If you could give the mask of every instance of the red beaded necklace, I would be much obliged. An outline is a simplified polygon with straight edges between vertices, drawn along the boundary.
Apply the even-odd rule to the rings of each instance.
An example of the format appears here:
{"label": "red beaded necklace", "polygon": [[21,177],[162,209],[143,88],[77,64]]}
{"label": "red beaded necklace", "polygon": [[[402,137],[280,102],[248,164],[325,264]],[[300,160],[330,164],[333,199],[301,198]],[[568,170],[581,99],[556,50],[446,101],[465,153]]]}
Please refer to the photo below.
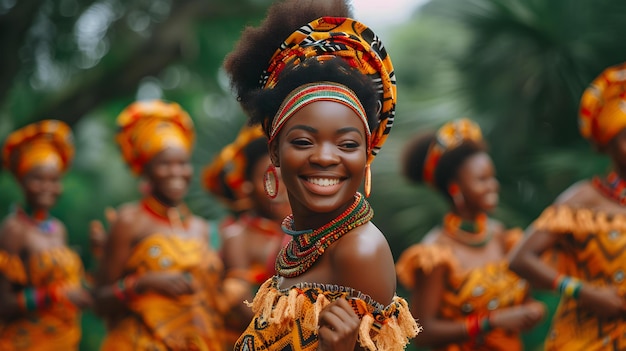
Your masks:
{"label": "red beaded necklace", "polygon": [[298,231],[293,230],[293,215],[287,216],[283,222],[282,227],[284,232],[292,236],[287,245],[282,248],[277,257],[276,262],[276,270],[279,275],[286,277],[296,277],[307,271],[319,258],[331,244],[353,229],[370,221],[373,216],[373,210],[362,194],[356,193],[354,203],[341,214],[330,222],[316,230]]}
{"label": "red beaded necklace", "polygon": [[240,222],[245,226],[252,228],[258,232],[264,234],[268,236],[282,236],[283,234],[278,223],[270,219],[255,215],[245,213],[239,216]]}
{"label": "red beaded necklace", "polygon": [[604,178],[597,177],[597,176],[592,179],[592,186],[605,196],[612,200],[616,201],[619,205],[624,206],[626,205],[626,181],[619,177],[619,176],[616,172],[612,171]]}
{"label": "red beaded necklace", "polygon": [[[141,205],[144,210],[154,218],[167,223],[167,224],[181,226],[186,229],[187,229],[191,216],[191,212],[184,203],[174,207],[167,206],[160,202],[153,196],[147,196],[141,201]],[[171,223],[174,221],[178,222],[180,223]]]}
{"label": "red beaded necklace", "polygon": [[487,223],[488,219],[487,215],[483,213],[477,216],[475,220],[471,222],[465,221],[459,216],[453,213],[449,213],[445,215],[443,223],[443,232],[454,239],[467,245],[475,247],[480,247],[486,245],[491,238],[492,234],[488,229]]}

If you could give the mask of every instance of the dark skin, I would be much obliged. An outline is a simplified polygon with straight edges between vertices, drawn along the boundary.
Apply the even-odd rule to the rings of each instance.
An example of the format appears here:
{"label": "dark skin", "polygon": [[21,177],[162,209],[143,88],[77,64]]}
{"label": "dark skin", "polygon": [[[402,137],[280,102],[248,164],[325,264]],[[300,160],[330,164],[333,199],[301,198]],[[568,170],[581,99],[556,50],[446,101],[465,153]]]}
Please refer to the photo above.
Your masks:
{"label": "dark skin", "polygon": [[[416,279],[419,283],[411,292],[411,311],[414,316],[418,316],[424,329],[414,341],[418,346],[436,348],[455,343],[460,343],[470,340],[464,322],[442,319],[439,313],[445,288],[447,271],[445,267],[439,265],[429,274],[425,274],[421,270],[416,272]],[[492,210],[497,206],[499,186],[491,159],[484,151],[467,157],[459,167],[452,183],[459,188],[460,194],[453,196],[453,202],[450,210],[468,221],[474,220],[478,215]],[[493,262],[501,261],[506,258],[505,229],[501,223],[489,219],[488,225],[494,236],[485,246],[479,247],[470,246],[448,236],[439,228],[433,229],[424,239],[423,244],[439,244],[450,248],[464,271],[457,273],[462,275]],[[499,328],[514,332],[518,332],[530,329],[541,321],[545,313],[544,305],[532,300],[522,305],[498,309],[491,314],[490,322],[493,328]]]}
{"label": "dark skin", "polygon": [[[51,249],[67,245],[67,232],[65,227],[58,219],[53,219],[55,229],[50,233],[42,232],[37,226],[13,215],[5,219],[0,228],[0,250],[6,251],[8,254],[17,255],[22,259],[23,265],[27,267],[30,257]],[[62,192],[61,178],[62,174],[56,165],[41,165],[34,168],[19,179],[19,184],[24,194],[27,205],[36,212],[40,211],[47,212],[53,207]],[[19,307],[17,297],[24,287],[15,288],[4,276],[0,274],[0,320],[6,321],[23,316],[25,312]],[[64,294],[70,302],[80,309],[89,308],[92,304],[91,294],[85,289],[80,286],[66,288]]]}
{"label": "dark skin", "polygon": [[[256,265],[267,266],[269,259],[274,260],[283,242],[283,235],[270,236],[254,228],[243,226],[236,226],[235,232],[226,236],[222,245],[222,254],[226,270],[238,270],[245,271]],[[280,224],[283,218],[287,216],[291,211],[284,186],[279,186],[279,195],[274,199],[270,199],[265,193],[263,187],[264,174],[270,162],[269,154],[262,157],[252,166],[251,179],[247,180],[241,187],[253,205],[251,211],[264,218],[270,219]],[[244,304],[239,302],[235,307],[238,313],[244,314],[245,318],[241,318],[246,324],[239,326],[243,331],[253,316],[252,310]],[[247,281],[242,281],[246,286],[246,295],[241,297],[240,301],[252,301],[253,297],[251,284]]]}
{"label": "dark skin", "polygon": [[[287,189],[294,217],[295,230],[319,228],[339,215],[353,203],[353,197],[362,183],[366,161],[366,137],[364,124],[352,110],[336,102],[319,101],[310,104],[300,110],[286,122],[278,136],[270,146],[272,161],[276,166],[281,168],[283,180]],[[382,233],[371,222],[354,229],[329,246],[314,265],[301,275],[291,278],[282,278],[279,284],[282,289],[303,282],[329,284],[351,287],[368,295],[384,305],[391,303],[396,287],[394,262],[387,242]],[[357,342],[359,319],[347,302],[339,299],[324,308],[319,317],[319,350],[350,350],[359,349]]]}
{"label": "dark skin", "polygon": [[[540,289],[552,289],[552,283],[560,273],[544,263],[540,258],[541,254],[555,245],[558,237],[547,231],[535,229],[531,226],[527,229],[528,235],[518,248],[512,254],[510,268],[527,279],[531,284]],[[580,305],[601,318],[626,317],[626,301],[619,293],[616,287],[597,287],[583,282],[578,301]],[[585,208],[611,215],[624,213],[624,208],[614,201],[606,197],[595,189],[589,181],[582,181],[573,185],[561,194],[556,200],[554,204],[567,206],[573,208]],[[613,163],[613,168],[622,178],[626,176],[626,130],[622,130],[616,137],[599,150],[608,154]]]}
{"label": "dark skin", "polygon": [[[161,233],[165,235],[176,235],[188,238],[194,238],[204,241],[208,247],[208,227],[205,221],[195,215],[190,219],[188,228],[177,225],[174,217],[171,225],[164,221],[157,221],[136,203],[123,205],[118,211],[105,244],[102,262],[98,276],[96,295],[98,313],[107,317],[113,323],[124,316],[128,311],[124,303],[118,300],[113,293],[112,284],[126,275],[124,266],[130,257],[135,246],[145,238],[156,233]],[[152,194],[161,202],[170,206],[175,206],[181,204],[188,189],[193,170],[189,158],[189,153],[181,148],[167,148],[154,156],[145,169],[145,177],[150,181]],[[150,272],[138,278],[136,288],[138,294],[150,291],[166,296],[175,297],[181,295],[194,293],[198,287],[196,283],[182,272]]]}

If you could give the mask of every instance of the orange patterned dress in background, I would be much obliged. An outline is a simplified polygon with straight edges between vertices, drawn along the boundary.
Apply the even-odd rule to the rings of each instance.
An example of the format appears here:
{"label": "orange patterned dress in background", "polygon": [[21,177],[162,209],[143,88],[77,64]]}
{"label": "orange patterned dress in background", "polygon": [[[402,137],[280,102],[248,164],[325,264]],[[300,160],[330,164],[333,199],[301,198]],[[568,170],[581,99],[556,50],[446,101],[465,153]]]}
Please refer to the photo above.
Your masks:
{"label": "orange patterned dress in background", "polygon": [[[52,351],[61,350],[78,350],[78,346],[81,335],[80,326],[80,312],[68,300],[62,300],[47,307],[31,312],[17,319],[7,322],[0,322],[0,350],[48,350]],[[78,255],[67,247],[63,246],[50,249],[31,255],[26,266],[18,256],[0,250],[0,274],[17,287],[29,287],[47,289],[76,286],[80,286],[83,275],[83,265]]]}

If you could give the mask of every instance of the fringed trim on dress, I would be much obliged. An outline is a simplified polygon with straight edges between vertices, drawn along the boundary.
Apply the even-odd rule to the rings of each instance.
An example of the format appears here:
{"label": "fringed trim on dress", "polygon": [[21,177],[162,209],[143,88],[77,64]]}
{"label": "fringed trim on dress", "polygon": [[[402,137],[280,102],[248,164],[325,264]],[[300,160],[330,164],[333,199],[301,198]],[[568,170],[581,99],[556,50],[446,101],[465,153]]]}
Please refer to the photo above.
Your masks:
{"label": "fringed trim on dress", "polygon": [[27,277],[25,269],[22,261],[19,256],[0,250],[0,274],[4,275],[11,282],[23,285],[27,284]]}
{"label": "fringed trim on dress", "polygon": [[416,270],[420,270],[429,275],[437,266],[444,266],[448,269],[454,269],[457,262],[451,249],[442,245],[432,244],[418,244],[410,247],[402,253],[396,265],[396,272],[399,280],[404,287],[411,289],[416,285],[415,276]]}
{"label": "fringed trim on dress", "polygon": [[622,232],[626,232],[626,216],[622,215],[608,215],[605,213],[582,208],[578,209],[565,206],[549,206],[533,224],[536,229],[548,231],[557,234],[579,234],[603,232],[614,230]]}
{"label": "fringed trim on dress", "polygon": [[416,336],[422,329],[411,314],[407,302],[400,297],[394,296],[392,303],[386,307],[376,302],[368,296],[350,288],[333,285],[306,283],[299,284],[289,289],[277,290],[278,276],[274,276],[266,281],[259,289],[252,303],[247,303],[257,316],[271,324],[278,325],[280,329],[291,329],[296,320],[300,320],[301,326],[317,334],[318,324],[318,318],[323,308],[338,298],[345,298],[351,305],[361,319],[358,339],[361,346],[371,351],[388,351],[403,350],[412,338]]}

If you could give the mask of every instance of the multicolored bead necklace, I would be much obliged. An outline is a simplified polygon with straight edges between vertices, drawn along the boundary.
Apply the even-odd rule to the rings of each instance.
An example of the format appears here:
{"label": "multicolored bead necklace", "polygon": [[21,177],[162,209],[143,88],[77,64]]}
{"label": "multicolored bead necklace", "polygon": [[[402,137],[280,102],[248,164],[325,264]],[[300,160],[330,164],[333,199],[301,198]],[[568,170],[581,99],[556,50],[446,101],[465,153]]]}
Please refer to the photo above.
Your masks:
{"label": "multicolored bead necklace", "polygon": [[293,230],[294,222],[292,214],[285,218],[282,224],[283,231],[293,237],[284,248],[282,248],[277,257],[276,262],[276,270],[279,275],[286,277],[295,277],[300,275],[307,271],[321,256],[328,247],[334,242],[353,229],[362,225],[370,221],[373,216],[373,210],[362,194],[356,193],[354,203],[340,215],[322,227],[315,230],[297,231]]}
{"label": "multicolored bead necklace", "polygon": [[612,171],[605,178],[595,177],[592,180],[592,186],[605,196],[617,202],[619,205],[624,206],[626,205],[626,181],[619,177],[619,176],[616,172]]}
{"label": "multicolored bead necklace", "polygon": [[482,213],[476,217],[475,221],[465,221],[459,216],[453,213],[449,213],[445,215],[443,223],[443,230],[445,234],[460,242],[473,247],[481,247],[486,245],[492,237],[492,232],[488,230],[487,225],[488,218],[486,214]]}
{"label": "multicolored bead necklace", "polygon": [[28,206],[24,208],[14,205],[12,211],[19,219],[36,227],[43,233],[48,234],[54,232],[55,228],[54,222],[49,213],[50,212],[40,210],[36,211],[29,210]]}
{"label": "multicolored bead necklace", "polygon": [[[181,226],[185,229],[187,229],[189,220],[191,217],[191,212],[185,204],[181,204],[175,207],[166,206],[166,205],[162,203],[153,196],[147,196],[141,201],[141,205],[144,210],[153,217],[172,226]],[[175,215],[171,214],[175,211]],[[180,222],[178,223],[171,223],[173,222]]]}

